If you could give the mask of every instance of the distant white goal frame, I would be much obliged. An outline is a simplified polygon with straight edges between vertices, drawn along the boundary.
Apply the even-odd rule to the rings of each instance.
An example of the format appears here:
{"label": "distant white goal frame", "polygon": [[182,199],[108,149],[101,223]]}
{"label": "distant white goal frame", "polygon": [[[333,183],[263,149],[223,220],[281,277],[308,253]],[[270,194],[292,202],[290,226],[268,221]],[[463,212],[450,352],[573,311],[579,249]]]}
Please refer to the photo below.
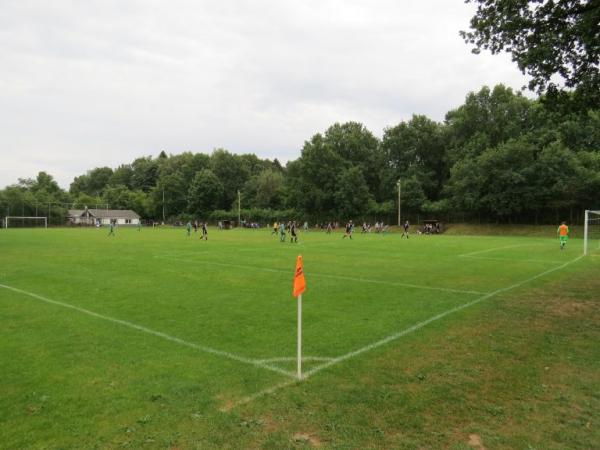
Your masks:
{"label": "distant white goal frame", "polygon": [[4,218],[4,222],[5,228],[9,228],[9,219],[17,219],[22,220],[26,219],[43,220],[44,222],[44,228],[47,228],[47,217],[43,216],[7,216]]}
{"label": "distant white goal frame", "polygon": [[589,240],[590,227],[589,227],[591,220],[597,221],[600,227],[600,210],[585,210],[584,221],[584,243],[583,254],[586,255],[588,254]]}

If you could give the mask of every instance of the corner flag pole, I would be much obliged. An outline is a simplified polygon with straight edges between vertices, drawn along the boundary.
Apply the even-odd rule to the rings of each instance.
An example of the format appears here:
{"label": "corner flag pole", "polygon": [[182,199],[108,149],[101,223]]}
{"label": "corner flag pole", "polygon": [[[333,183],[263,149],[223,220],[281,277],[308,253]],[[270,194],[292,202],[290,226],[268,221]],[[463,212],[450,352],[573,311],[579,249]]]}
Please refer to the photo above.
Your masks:
{"label": "corner flag pole", "polygon": [[297,331],[297,375],[298,379],[302,379],[302,360],[301,356],[302,352],[302,295],[300,294],[297,299],[298,313],[297,322],[298,320]]}
{"label": "corner flag pole", "polygon": [[293,296],[297,297],[298,312],[297,327],[297,375],[298,379],[302,379],[302,356],[301,358],[302,350],[301,342],[302,338],[302,294],[306,288],[306,284],[304,276],[302,255],[298,255],[296,265],[293,287]]}

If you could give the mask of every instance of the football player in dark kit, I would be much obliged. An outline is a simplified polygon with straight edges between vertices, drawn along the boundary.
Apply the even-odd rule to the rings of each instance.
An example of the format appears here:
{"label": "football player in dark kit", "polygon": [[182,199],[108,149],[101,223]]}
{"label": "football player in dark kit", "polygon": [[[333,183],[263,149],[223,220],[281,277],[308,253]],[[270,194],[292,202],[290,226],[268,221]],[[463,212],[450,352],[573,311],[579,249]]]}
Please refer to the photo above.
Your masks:
{"label": "football player in dark kit", "polygon": [[408,220],[404,222],[403,228],[404,230],[401,236],[401,238],[405,236],[406,236],[407,240],[409,237],[409,228],[410,226]]}
{"label": "football player in dark kit", "polygon": [[352,220],[348,220],[350,221],[346,224],[345,231],[345,233],[342,238],[344,238],[349,237],[351,240],[354,226]]}

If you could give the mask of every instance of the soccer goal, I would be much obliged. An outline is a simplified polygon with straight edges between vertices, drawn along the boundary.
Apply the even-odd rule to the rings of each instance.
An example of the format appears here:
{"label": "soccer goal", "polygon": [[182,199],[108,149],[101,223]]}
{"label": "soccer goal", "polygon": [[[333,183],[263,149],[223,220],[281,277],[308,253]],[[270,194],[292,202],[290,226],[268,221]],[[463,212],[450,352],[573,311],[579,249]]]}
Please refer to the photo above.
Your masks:
{"label": "soccer goal", "polygon": [[29,228],[40,227],[47,228],[47,217],[36,217],[14,216],[6,216],[4,222],[5,228]]}
{"label": "soccer goal", "polygon": [[585,211],[584,230],[584,248],[583,253],[586,255],[592,252],[600,251],[600,211],[587,210]]}

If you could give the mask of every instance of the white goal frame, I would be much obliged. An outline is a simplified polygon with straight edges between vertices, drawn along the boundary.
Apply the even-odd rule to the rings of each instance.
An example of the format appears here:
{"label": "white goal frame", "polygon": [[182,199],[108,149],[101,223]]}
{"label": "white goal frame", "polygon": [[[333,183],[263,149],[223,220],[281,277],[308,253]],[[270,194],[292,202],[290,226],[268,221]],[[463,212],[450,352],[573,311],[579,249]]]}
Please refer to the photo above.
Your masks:
{"label": "white goal frame", "polygon": [[9,228],[9,219],[30,219],[43,220],[44,222],[44,228],[47,228],[47,217],[43,216],[39,216],[35,217],[31,216],[6,216],[4,221],[5,225],[5,228]]}
{"label": "white goal frame", "polygon": [[600,220],[600,211],[596,210],[585,210],[584,221],[584,244],[583,252],[584,256],[588,254],[588,250],[589,238],[588,240],[589,232],[589,228],[590,216],[597,216],[597,219]]}

